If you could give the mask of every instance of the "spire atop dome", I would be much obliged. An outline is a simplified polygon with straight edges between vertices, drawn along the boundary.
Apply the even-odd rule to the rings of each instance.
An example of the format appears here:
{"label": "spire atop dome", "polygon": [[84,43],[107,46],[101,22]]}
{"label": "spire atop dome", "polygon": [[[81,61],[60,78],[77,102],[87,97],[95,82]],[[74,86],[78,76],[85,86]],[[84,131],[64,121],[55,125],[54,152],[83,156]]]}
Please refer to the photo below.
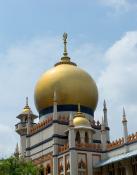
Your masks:
{"label": "spire atop dome", "polygon": [[26,98],[26,106],[28,106],[28,95]]}
{"label": "spire atop dome", "polygon": [[64,50],[63,57],[62,56],[60,62],[56,63],[55,66],[57,66],[63,64],[68,64],[76,66],[76,64],[70,61],[70,57],[68,56],[67,49],[67,42],[68,34],[66,33],[63,34]]}
{"label": "spire atop dome", "polygon": [[68,55],[67,50],[67,35],[68,37],[67,33],[64,33],[63,35],[64,47],[64,51],[63,55],[66,56]]}

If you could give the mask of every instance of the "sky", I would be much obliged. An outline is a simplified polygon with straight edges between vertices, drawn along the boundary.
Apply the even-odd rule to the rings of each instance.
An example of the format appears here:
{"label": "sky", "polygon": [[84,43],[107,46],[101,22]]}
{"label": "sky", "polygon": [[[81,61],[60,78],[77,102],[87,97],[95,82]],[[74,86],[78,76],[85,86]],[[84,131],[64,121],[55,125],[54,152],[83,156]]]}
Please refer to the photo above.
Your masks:
{"label": "sky", "polygon": [[99,94],[99,100],[95,115],[95,120],[101,120],[103,114],[102,110],[103,106],[103,100],[106,99],[108,110],[108,118],[110,129],[111,138],[112,140],[123,136],[122,125],[122,108],[125,107],[128,123],[128,128],[129,134],[137,131],[136,127],[137,121],[137,0],[98,0],[94,1],[88,0],[60,0],[56,1],[50,0],[0,0],[0,82],[1,80],[0,92],[0,157],[5,157],[11,155],[14,151],[17,142],[19,142],[19,137],[15,132],[15,124],[19,121],[15,118],[22,110],[25,104],[25,97],[29,96],[29,103],[34,113],[38,114],[35,108],[34,101],[34,88],[37,81],[41,74],[53,66],[59,60],[62,55],[63,50],[62,35],[64,32],[68,32],[68,50],[70,58],[90,74],[97,83]]}

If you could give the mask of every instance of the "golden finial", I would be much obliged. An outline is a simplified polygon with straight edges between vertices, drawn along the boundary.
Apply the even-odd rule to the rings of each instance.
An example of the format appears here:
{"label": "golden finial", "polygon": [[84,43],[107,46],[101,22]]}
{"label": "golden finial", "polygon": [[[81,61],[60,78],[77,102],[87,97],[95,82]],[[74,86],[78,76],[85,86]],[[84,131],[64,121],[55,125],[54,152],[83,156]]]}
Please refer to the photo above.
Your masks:
{"label": "golden finial", "polygon": [[26,97],[26,106],[28,106],[28,97]]}
{"label": "golden finial", "polygon": [[64,33],[63,35],[64,47],[64,51],[63,55],[66,56],[68,55],[67,50],[67,35],[68,37],[67,33]]}
{"label": "golden finial", "polygon": [[68,56],[67,49],[67,40],[68,34],[66,33],[63,34],[64,48],[64,52],[62,58],[61,56],[61,61],[55,64],[55,66],[57,66],[61,64],[68,64],[72,65],[77,66],[76,64],[70,61],[70,57]]}

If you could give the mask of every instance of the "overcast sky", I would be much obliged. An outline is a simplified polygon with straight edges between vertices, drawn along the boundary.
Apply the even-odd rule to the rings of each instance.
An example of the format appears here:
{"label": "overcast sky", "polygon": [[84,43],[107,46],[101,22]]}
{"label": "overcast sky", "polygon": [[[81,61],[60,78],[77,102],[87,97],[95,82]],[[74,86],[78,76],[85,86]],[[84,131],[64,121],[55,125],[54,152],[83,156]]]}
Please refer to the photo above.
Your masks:
{"label": "overcast sky", "polygon": [[102,104],[104,99],[106,99],[108,110],[108,116],[112,140],[122,136],[122,107],[124,106],[126,111],[128,122],[128,127],[129,133],[136,132],[137,118],[137,0],[98,0],[94,1],[88,0],[57,0],[0,0],[0,81],[1,79],[0,93],[0,157],[8,156],[13,153],[16,144],[20,140],[14,130],[14,125],[19,121],[15,118],[21,111],[25,104],[25,97],[29,96],[29,103],[34,113],[37,113],[34,103],[34,87],[40,75],[55,64],[61,57],[63,48],[62,39],[62,33],[68,32],[68,46],[69,54],[73,61],[77,63],[82,68],[89,72],[96,82],[99,90],[99,103],[95,115],[95,120],[101,120],[102,114]]}

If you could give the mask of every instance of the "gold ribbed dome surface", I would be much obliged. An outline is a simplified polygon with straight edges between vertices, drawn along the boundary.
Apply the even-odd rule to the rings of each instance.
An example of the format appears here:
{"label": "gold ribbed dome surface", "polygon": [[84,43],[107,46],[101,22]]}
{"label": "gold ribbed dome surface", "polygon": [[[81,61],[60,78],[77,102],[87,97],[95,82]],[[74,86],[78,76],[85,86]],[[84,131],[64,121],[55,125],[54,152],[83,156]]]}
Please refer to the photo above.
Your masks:
{"label": "gold ribbed dome surface", "polygon": [[90,125],[90,124],[89,120],[80,112],[79,111],[73,120],[73,125],[77,127],[80,126],[92,127]]}
{"label": "gold ribbed dome surface", "polygon": [[53,106],[53,97],[54,91],[56,91],[57,97],[57,101],[58,105],[65,105],[69,104],[76,105],[79,103],[83,106],[91,108],[94,110],[96,107],[98,99],[98,93],[96,85],[94,81],[89,74],[84,71],[76,66],[68,64],[61,64],[57,66],[44,73],[40,78],[37,83],[35,89],[35,102],[37,110],[39,111],[48,107]]}

